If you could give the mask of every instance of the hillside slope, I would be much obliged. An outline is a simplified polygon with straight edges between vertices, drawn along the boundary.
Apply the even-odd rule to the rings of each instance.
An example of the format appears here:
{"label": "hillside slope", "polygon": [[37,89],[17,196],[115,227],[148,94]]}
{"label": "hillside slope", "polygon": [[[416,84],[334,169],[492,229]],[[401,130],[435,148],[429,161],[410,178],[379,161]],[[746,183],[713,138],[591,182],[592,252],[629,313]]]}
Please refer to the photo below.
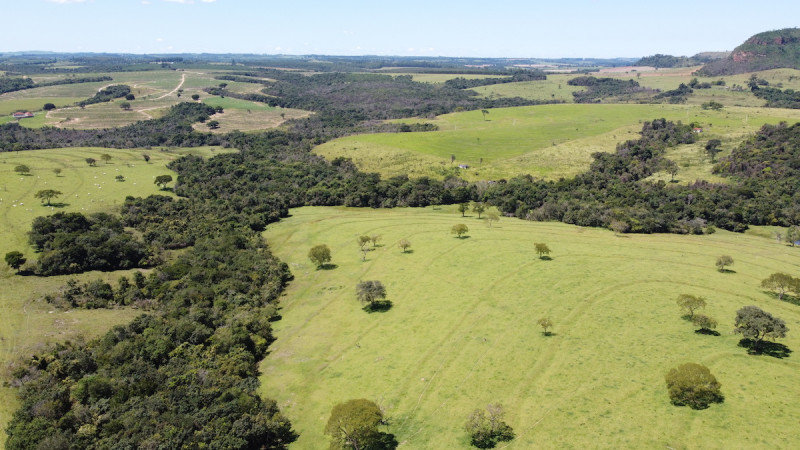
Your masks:
{"label": "hillside slope", "polygon": [[733,51],[726,59],[710,62],[697,73],[706,76],[730,75],[779,68],[800,68],[800,28],[786,28],[757,34],[751,37]]}

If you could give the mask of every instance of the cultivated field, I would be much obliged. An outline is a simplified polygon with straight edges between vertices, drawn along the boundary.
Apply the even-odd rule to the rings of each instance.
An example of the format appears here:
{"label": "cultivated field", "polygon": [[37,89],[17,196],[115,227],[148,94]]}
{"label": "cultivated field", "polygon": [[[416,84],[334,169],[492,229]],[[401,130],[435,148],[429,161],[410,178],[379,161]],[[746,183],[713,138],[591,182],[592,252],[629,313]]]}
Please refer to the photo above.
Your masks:
{"label": "cultivated field", "polygon": [[[796,275],[800,269],[798,250],[763,237],[722,232],[706,236],[648,235],[615,236],[611,231],[503,218],[491,228],[471,214],[464,218],[451,207],[422,209],[356,210],[341,208],[304,208],[293,210],[291,218],[269,226],[265,234],[278,256],[289,264],[295,277],[282,301],[282,319],[274,324],[277,339],[262,366],[263,395],[276,399],[301,436],[293,448],[326,448],[328,439],[322,433],[333,405],[353,398],[369,398],[385,408],[391,422],[386,431],[394,433],[403,448],[469,448],[463,426],[470,411],[496,401],[504,405],[517,439],[499,448],[793,448],[800,445],[796,431],[800,393],[794,386],[799,365],[795,354],[786,359],[748,355],[731,331],[736,309],[754,304],[784,319],[791,331],[783,343],[795,352],[800,346],[800,308],[764,292],[758,283],[772,272],[783,271]],[[670,405],[664,381],[666,371],[687,361],[707,365],[721,383],[725,401],[700,412]],[[675,298],[684,293],[707,297],[706,314],[718,319],[720,336],[699,335],[682,317]],[[364,313],[355,297],[355,285],[362,280],[382,280],[394,305],[387,313]],[[309,247],[323,242],[332,249],[334,269],[316,270],[306,257]],[[380,245],[362,261],[356,237],[381,233]],[[713,263],[722,253],[734,257],[733,272],[719,273]],[[550,261],[538,260],[533,250],[533,242],[545,242],[552,250]],[[456,222],[470,226],[469,238],[459,239],[448,233]],[[544,337],[536,321],[546,316],[554,322],[553,336]],[[396,246],[399,239],[410,239],[413,252],[404,253]]]}
{"label": "cultivated field", "polygon": [[[213,115],[212,120],[219,121],[219,128],[210,131],[215,133],[226,133],[237,130],[242,132],[264,130],[278,127],[287,120],[310,116],[310,112],[296,109],[272,107],[263,103],[254,102],[227,97],[211,96],[203,99],[203,102],[214,107],[221,106],[224,112]],[[202,132],[209,131],[206,123],[193,124],[195,129]]]}
{"label": "cultivated field", "polygon": [[[437,132],[370,134],[345,137],[318,146],[314,151],[330,159],[341,156],[352,158],[361,169],[387,176],[400,175],[442,177],[454,173],[468,180],[492,180],[526,174],[552,179],[574,176],[585,171],[591,162],[591,154],[595,152],[612,152],[620,141],[637,138],[642,121],[664,117],[670,120],[700,123],[705,129],[699,140],[703,145],[709,138],[721,139],[727,152],[745,135],[754,132],[764,123],[793,122],[800,120],[800,110],[731,107],[718,111],[705,110],[695,105],[592,105],[564,104],[513,108],[491,109],[484,119],[480,111],[448,114],[429,121],[439,127]],[[692,176],[710,175],[710,160],[703,164],[702,145],[698,144],[689,149],[695,160]],[[465,171],[456,168],[461,164],[470,165]],[[451,164],[451,155],[456,157]]]}
{"label": "cultivated field", "polygon": [[[174,174],[164,165],[184,154],[196,154],[207,157],[232,150],[209,147],[193,149],[122,150],[97,148],[82,148],[26,151],[0,154],[0,256],[14,250],[22,251],[30,261],[37,257],[26,241],[33,218],[61,211],[89,213],[114,211],[127,195],[142,196],[153,194],[172,195],[169,191],[161,191],[153,182],[155,175]],[[74,276],[41,277],[17,276],[3,261],[0,266],[0,375],[5,380],[10,378],[6,372],[9,364],[18,358],[31,356],[37,347],[50,342],[59,342],[81,336],[93,336],[99,334],[116,324],[127,322],[141,312],[132,309],[59,311],[40,301],[41,297],[58,289],[71,277],[84,281],[102,278],[115,281],[128,271],[104,273],[92,272]],[[16,406],[15,390],[8,387],[0,387],[0,429],[4,429]],[[53,189],[61,191],[63,195],[52,200],[54,207],[45,206],[33,196],[38,190]],[[21,163],[31,168],[31,175],[20,175],[13,169]],[[89,167],[84,160],[90,157],[97,160],[97,167]],[[105,153],[113,156],[107,165],[101,160],[100,155]],[[142,152],[152,156],[149,164],[143,160]],[[115,182],[116,175],[124,175],[126,182]],[[63,170],[58,177],[52,170],[56,168]],[[0,448],[6,436],[3,432],[0,436]]]}

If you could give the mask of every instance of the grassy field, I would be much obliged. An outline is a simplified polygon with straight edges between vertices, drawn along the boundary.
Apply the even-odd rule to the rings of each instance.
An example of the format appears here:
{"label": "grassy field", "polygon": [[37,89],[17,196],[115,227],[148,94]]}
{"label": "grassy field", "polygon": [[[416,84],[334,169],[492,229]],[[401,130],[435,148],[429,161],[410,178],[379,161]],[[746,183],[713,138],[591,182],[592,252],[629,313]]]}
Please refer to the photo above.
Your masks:
{"label": "grassy field", "polygon": [[[129,195],[172,194],[167,191],[159,191],[153,182],[155,176],[165,174],[176,175],[164,166],[181,155],[190,153],[207,157],[232,150],[213,147],[192,149],[179,149],[125,150],[94,148],[63,149],[0,153],[0,256],[12,250],[21,250],[30,261],[36,258],[35,254],[28,244],[26,234],[33,218],[61,211],[90,213],[103,211],[111,212]],[[55,310],[39,300],[43,295],[59,289],[68,277],[19,277],[3,262],[0,267],[0,351],[0,378],[7,379],[6,369],[9,363],[33,353],[36,348],[47,343],[97,335],[115,324],[127,322],[141,312],[129,309],[87,311],[83,310],[65,311]],[[0,430],[4,428],[16,406],[15,390],[0,386]],[[33,196],[41,189],[55,189],[65,193],[52,201],[60,207],[45,207]],[[95,272],[74,276],[83,281],[100,278],[116,281],[124,272],[103,273]],[[12,169],[21,164],[27,165],[33,170],[29,176],[21,176]],[[89,167],[84,160],[88,157],[98,160],[97,167]],[[103,152],[113,156],[107,165],[99,157]],[[116,182],[115,178],[119,173],[126,178],[126,182]],[[148,164],[142,159],[142,152],[152,156]],[[52,172],[55,167],[63,170],[59,176]],[[6,435],[0,432],[0,449]]]}
{"label": "grassy field", "polygon": [[[272,107],[263,103],[249,101],[227,97],[223,98],[215,96],[203,98],[204,103],[215,107],[219,106],[223,107],[224,112],[216,114],[211,118],[219,122],[219,128],[210,131],[217,133],[226,133],[236,130],[243,132],[265,130],[277,127],[287,120],[310,116],[310,112],[296,109]],[[209,131],[206,124],[199,123],[193,126],[199,131]]]}
{"label": "grassy field", "polygon": [[[792,448],[800,445],[796,429],[800,391],[794,388],[799,364],[795,355],[785,359],[748,355],[732,332],[735,311],[746,305],[757,305],[785,320],[791,332],[782,342],[795,352],[800,346],[800,308],[762,291],[758,283],[772,272],[785,271],[796,275],[800,269],[799,249],[782,246],[770,238],[721,232],[707,236],[645,235],[615,236],[611,231],[503,218],[491,228],[473,215],[463,218],[451,207],[434,209],[356,210],[341,208],[305,208],[293,210],[291,218],[269,226],[265,234],[276,254],[290,265],[295,278],[282,301],[282,320],[274,324],[277,339],[262,366],[263,394],[276,399],[301,436],[293,448],[325,448],[328,442],[322,431],[334,404],[353,398],[368,398],[382,405],[390,418],[389,428],[404,448],[469,448],[463,426],[470,411],[496,401],[504,405],[517,437],[508,448]],[[686,361],[707,365],[721,383],[725,401],[700,412],[670,405],[663,377],[668,370]],[[681,293],[705,296],[709,304],[704,313],[718,319],[720,336],[697,335],[674,302]],[[382,280],[394,305],[388,312],[368,314],[360,309],[354,287],[361,280]],[[322,243],[331,247],[334,269],[316,270],[306,257],[309,247]],[[382,234],[380,245],[362,262],[356,239],[360,234]],[[722,253],[734,257],[733,273],[718,273],[713,263]],[[545,242],[552,250],[550,261],[537,260],[532,243]],[[535,321],[547,315],[554,323],[554,336],[544,337]],[[453,238],[448,229],[458,222],[471,227],[466,239]],[[396,242],[410,239],[413,252],[402,253]]]}
{"label": "grassy field", "polygon": [[[352,158],[361,169],[389,176],[398,175],[443,177],[460,164],[468,164],[471,168],[457,172],[467,180],[499,179],[527,173],[550,179],[573,176],[586,170],[591,161],[591,154],[600,151],[612,152],[618,142],[636,138],[641,127],[641,121],[664,117],[670,120],[701,123],[705,130],[700,141],[717,138],[723,141],[725,150],[730,150],[743,135],[754,132],[763,124],[800,120],[800,110],[731,107],[718,111],[704,110],[695,105],[591,105],[564,104],[514,108],[492,109],[485,120],[479,111],[448,114],[429,121],[439,126],[439,132],[372,134],[345,137],[318,146],[314,151],[330,159],[341,156]],[[696,161],[696,174],[710,173],[710,164]],[[455,154],[455,163],[451,165],[450,156]]]}

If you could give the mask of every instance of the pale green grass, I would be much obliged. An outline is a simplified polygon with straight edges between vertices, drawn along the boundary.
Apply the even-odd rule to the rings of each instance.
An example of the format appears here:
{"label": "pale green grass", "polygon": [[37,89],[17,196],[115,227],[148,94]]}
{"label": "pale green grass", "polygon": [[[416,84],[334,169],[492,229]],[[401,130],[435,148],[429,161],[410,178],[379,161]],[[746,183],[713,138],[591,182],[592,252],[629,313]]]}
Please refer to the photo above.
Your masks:
{"label": "pale green grass", "polygon": [[[191,149],[142,149],[126,150],[95,148],[61,149],[0,153],[0,256],[14,249],[23,252],[30,262],[37,257],[27,241],[27,234],[33,218],[61,211],[89,213],[98,212],[114,212],[127,195],[146,196],[151,194],[174,195],[168,191],[160,191],[153,181],[156,176],[166,174],[177,175],[165,167],[167,163],[187,153],[205,157],[233,151],[216,147]],[[6,367],[15,360],[32,354],[36,348],[46,343],[72,339],[79,335],[94,336],[116,324],[126,322],[141,312],[129,309],[86,311],[57,311],[40,301],[43,295],[57,290],[70,277],[18,277],[4,262],[0,262],[0,340],[0,378],[7,379]],[[0,390],[0,429],[4,429],[16,406],[15,390],[3,386]],[[46,207],[33,196],[41,189],[55,189],[64,193],[53,201],[59,207]],[[77,276],[82,282],[101,277],[112,282],[131,271],[104,273],[94,272]],[[19,164],[28,165],[32,170],[32,176],[20,176],[12,170]],[[105,152],[113,157],[108,164],[103,163],[99,156]],[[98,160],[96,167],[89,167],[85,161],[88,156]],[[149,164],[143,161],[142,152],[152,156]],[[123,182],[116,182],[115,178],[119,173],[127,179]],[[54,167],[63,169],[60,177],[53,174]],[[0,448],[5,438],[4,432],[0,437]]]}
{"label": "pale green grass", "polygon": [[225,112],[215,114],[210,118],[219,122],[219,128],[212,130],[208,128],[207,123],[198,123],[193,125],[194,129],[201,132],[226,133],[237,131],[247,132],[268,130],[278,127],[286,121],[291,119],[307,117],[313,113],[307,111],[287,108],[273,108],[261,103],[226,98],[210,97],[203,102],[213,106],[222,105],[232,105],[223,107]]}
{"label": "pale green grass", "polygon": [[[591,162],[591,154],[599,151],[612,152],[620,141],[637,138],[643,121],[664,117],[670,120],[700,123],[706,130],[700,138],[702,142],[712,138],[733,142],[764,124],[800,120],[800,110],[757,108],[726,108],[721,111],[704,110],[695,105],[593,105],[564,104],[513,108],[491,109],[485,120],[479,111],[448,114],[429,121],[440,127],[437,132],[373,134],[345,137],[318,146],[314,151],[330,159],[342,156],[351,158],[363,170],[390,176],[398,175],[442,177],[460,164],[468,164],[471,168],[459,171],[459,176],[469,180],[499,179],[524,174],[553,179],[573,176],[586,170]],[[451,165],[450,156],[455,154],[455,162]],[[711,171],[709,166],[700,170]]]}
{"label": "pale green grass", "polygon": [[473,88],[471,89],[484,97],[489,98],[520,97],[525,99],[546,101],[553,100],[561,100],[569,103],[573,103],[573,92],[585,90],[585,87],[567,85],[567,81],[580,75],[572,74],[548,74],[546,80],[500,84]]}
{"label": "pale green grass", "polygon": [[214,107],[220,106],[227,110],[228,109],[235,109],[256,111],[272,111],[278,109],[263,103],[244,100],[228,97],[223,98],[216,96],[204,98],[202,102]]}
{"label": "pale green grass", "polygon": [[[800,365],[795,356],[783,360],[746,354],[731,331],[736,309],[755,304],[785,320],[791,332],[782,342],[795,352],[800,346],[800,307],[777,300],[760,289],[760,280],[775,271],[800,272],[799,250],[777,244],[771,239],[721,232],[708,236],[642,235],[615,237],[611,231],[504,218],[492,228],[474,216],[463,218],[452,207],[437,209],[352,210],[341,208],[306,208],[291,210],[292,217],[269,226],[265,234],[275,253],[289,264],[295,277],[282,301],[282,320],[275,323],[276,340],[261,367],[263,395],[275,399],[301,436],[293,448],[326,448],[327,440],[322,431],[334,404],[354,398],[370,398],[384,407],[390,419],[389,432],[394,433],[403,448],[470,448],[463,425],[470,411],[494,402],[502,403],[517,437],[507,448],[794,448],[800,444],[796,430],[800,392],[793,387]],[[685,361],[706,364],[721,383],[725,401],[701,412],[670,405],[663,375]],[[709,305],[703,312],[720,320],[719,337],[696,335],[674,302],[681,293],[705,296]],[[355,298],[355,285],[362,280],[382,280],[394,305],[388,312],[366,314]],[[311,246],[323,243],[331,247],[335,269],[317,271],[305,256]],[[381,244],[362,262],[356,239],[360,234],[382,234]],[[713,262],[723,253],[735,259],[732,273],[717,273]],[[533,242],[546,242],[553,252],[551,261],[539,261],[533,251]],[[544,337],[535,321],[547,315],[554,323],[554,336]],[[448,231],[456,222],[469,224],[469,239],[456,239]],[[401,239],[411,240],[413,252],[403,254],[396,244]]]}
{"label": "pale green grass", "polygon": [[46,103],[52,103],[57,107],[69,106],[84,99],[83,98],[73,97],[51,97],[47,98],[37,98],[15,99],[0,101],[0,115],[9,115],[18,110],[35,111],[40,111]]}

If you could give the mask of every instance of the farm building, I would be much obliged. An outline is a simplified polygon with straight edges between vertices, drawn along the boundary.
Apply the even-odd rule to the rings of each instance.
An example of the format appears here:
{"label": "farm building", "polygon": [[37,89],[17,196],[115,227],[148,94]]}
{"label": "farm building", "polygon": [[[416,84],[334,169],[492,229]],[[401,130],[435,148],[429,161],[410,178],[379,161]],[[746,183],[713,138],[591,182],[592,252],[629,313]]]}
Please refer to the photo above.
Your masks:
{"label": "farm building", "polygon": [[14,112],[13,115],[14,119],[30,118],[34,117],[34,114],[30,112],[24,111],[26,112]]}

